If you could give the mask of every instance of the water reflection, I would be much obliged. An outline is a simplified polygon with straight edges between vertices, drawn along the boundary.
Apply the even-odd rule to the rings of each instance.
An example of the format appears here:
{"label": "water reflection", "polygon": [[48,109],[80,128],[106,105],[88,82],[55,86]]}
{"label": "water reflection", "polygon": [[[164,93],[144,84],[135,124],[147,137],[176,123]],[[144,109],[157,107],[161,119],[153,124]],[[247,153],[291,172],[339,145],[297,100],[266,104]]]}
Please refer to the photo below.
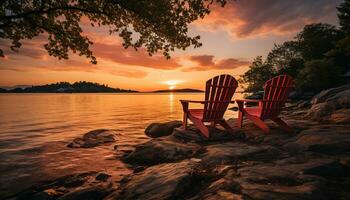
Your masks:
{"label": "water reflection", "polygon": [[[74,138],[78,137],[90,130],[104,128],[117,130],[120,134],[117,139],[118,149],[127,149],[138,143],[145,141],[144,128],[151,123],[182,119],[182,109],[179,99],[203,100],[205,94],[185,94],[171,93],[169,94],[0,94],[0,111],[2,115],[0,122],[0,197],[8,192],[15,192],[44,178],[55,177],[80,171],[107,170],[122,174],[127,170],[124,165],[115,159],[118,153],[113,150],[114,144],[91,149],[70,149],[65,146]],[[233,116],[237,113],[229,111],[224,115],[228,118]],[[202,107],[203,105],[190,104],[191,108]]]}

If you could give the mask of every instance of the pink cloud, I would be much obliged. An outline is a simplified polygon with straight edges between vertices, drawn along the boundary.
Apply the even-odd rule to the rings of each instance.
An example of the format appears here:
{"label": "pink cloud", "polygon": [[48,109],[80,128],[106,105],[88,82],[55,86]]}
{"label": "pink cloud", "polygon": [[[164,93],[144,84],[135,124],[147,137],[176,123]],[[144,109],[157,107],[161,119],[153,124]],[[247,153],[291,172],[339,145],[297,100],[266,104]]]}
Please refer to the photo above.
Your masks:
{"label": "pink cloud", "polygon": [[214,56],[210,55],[199,55],[195,56],[190,56],[188,59],[191,61],[196,63],[198,65],[191,67],[183,68],[182,70],[187,72],[190,71],[200,71],[215,70],[234,69],[240,67],[247,66],[251,63],[249,62],[244,60],[233,58],[224,59],[218,60],[214,60]]}

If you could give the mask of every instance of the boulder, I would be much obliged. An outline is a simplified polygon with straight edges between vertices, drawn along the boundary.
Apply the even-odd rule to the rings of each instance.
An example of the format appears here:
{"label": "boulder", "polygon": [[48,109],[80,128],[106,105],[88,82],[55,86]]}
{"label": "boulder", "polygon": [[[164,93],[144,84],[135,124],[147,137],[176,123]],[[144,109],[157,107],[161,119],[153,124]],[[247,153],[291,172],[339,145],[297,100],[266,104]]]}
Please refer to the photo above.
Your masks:
{"label": "boulder", "polygon": [[222,128],[215,127],[215,128],[211,127],[207,127],[209,128],[210,137],[208,138],[204,137],[197,128],[192,125],[190,125],[185,130],[182,128],[175,128],[173,132],[173,136],[180,139],[188,141],[193,141],[201,143],[203,142],[224,141],[229,141],[246,138],[243,132],[239,130],[238,129],[236,133],[230,133],[224,129]]}
{"label": "boulder", "polygon": [[314,104],[316,104],[324,102],[338,94],[343,92],[347,90],[350,90],[350,84],[346,84],[339,87],[329,89],[321,91],[320,93],[316,95],[311,99],[311,103]]}
{"label": "boulder", "polygon": [[89,187],[74,191],[73,191],[62,196],[57,199],[58,200],[82,200],[80,199],[89,200],[101,200],[113,191],[112,189],[101,185],[95,185]]}
{"label": "boulder", "polygon": [[99,146],[106,143],[115,142],[115,138],[117,134],[117,132],[113,130],[105,129],[97,129],[84,134],[82,138],[75,138],[72,142],[67,145],[67,147],[74,148],[89,148]]}
{"label": "boulder", "polygon": [[[299,199],[327,199],[324,195],[324,179],[316,176],[306,175],[302,174],[304,164],[272,164],[270,163],[244,167],[238,170],[239,175],[235,180],[237,184],[239,184],[241,192],[247,199],[254,199],[258,200],[273,199],[294,200]],[[317,165],[317,161],[312,161],[307,165]]]}
{"label": "boulder", "polygon": [[[57,178],[57,179],[44,182],[31,187],[28,189],[21,192],[14,196],[14,199],[19,200],[50,200],[54,199],[63,200],[78,200],[82,199],[91,200],[99,200],[110,194],[113,190],[113,182],[108,182],[106,177],[110,177],[110,175],[104,173],[92,172],[86,172],[84,173],[74,174]],[[101,174],[103,174],[104,178],[101,178]]]}
{"label": "boulder", "polygon": [[194,156],[201,147],[197,144],[193,143],[185,143],[175,139],[170,136],[167,137],[154,139],[153,139],[141,144],[137,145],[134,150],[130,154],[126,154],[122,159],[124,162],[133,164],[142,165],[151,165],[168,162],[173,162],[177,161]]}
{"label": "boulder", "polygon": [[200,157],[202,159],[202,163],[209,165],[225,164],[230,163],[234,163],[240,160],[259,160],[274,159],[278,159],[280,152],[275,148],[271,146],[265,145],[251,145],[243,143],[237,142],[226,142],[224,143],[210,145],[205,149],[205,153],[201,154]]}
{"label": "boulder", "polygon": [[145,134],[150,137],[153,138],[154,138],[171,135],[173,131],[173,129],[182,126],[182,122],[180,121],[169,121],[171,122],[161,123],[153,123],[148,126],[145,130]]}
{"label": "boulder", "polygon": [[121,183],[119,191],[113,195],[110,199],[137,200],[152,200],[175,199],[184,199],[180,197],[185,191],[194,187],[192,180],[193,172],[198,163],[189,161],[183,161],[178,163],[172,163],[162,164],[155,166],[150,167],[141,172],[134,174],[127,178]]}
{"label": "boulder", "polygon": [[328,119],[328,118],[336,109],[336,104],[333,102],[321,102],[323,103],[314,104],[310,109],[307,114],[307,117],[313,120],[319,121],[323,121]]}
{"label": "boulder", "polygon": [[314,152],[323,154],[332,155],[337,155],[350,152],[350,133],[349,135],[350,126],[346,125],[340,126],[321,126],[313,128],[308,129],[301,132],[296,136],[294,140],[284,145],[284,149],[285,149],[291,153],[298,153],[306,151]]}
{"label": "boulder", "polygon": [[322,91],[311,100],[312,106],[307,115],[305,116],[311,118],[312,120],[321,121],[328,121],[331,115],[340,109],[349,109],[350,107],[350,84],[348,84],[340,87]]}

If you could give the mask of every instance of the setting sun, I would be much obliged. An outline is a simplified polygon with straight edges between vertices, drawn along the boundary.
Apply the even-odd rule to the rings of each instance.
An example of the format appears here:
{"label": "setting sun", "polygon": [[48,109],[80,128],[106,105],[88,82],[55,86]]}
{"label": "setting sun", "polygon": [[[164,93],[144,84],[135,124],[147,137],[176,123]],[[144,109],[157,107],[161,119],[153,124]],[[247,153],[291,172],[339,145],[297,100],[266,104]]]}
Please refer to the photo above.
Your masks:
{"label": "setting sun", "polygon": [[170,90],[173,90],[176,86],[177,85],[184,82],[183,80],[169,80],[162,83],[168,85],[168,89]]}

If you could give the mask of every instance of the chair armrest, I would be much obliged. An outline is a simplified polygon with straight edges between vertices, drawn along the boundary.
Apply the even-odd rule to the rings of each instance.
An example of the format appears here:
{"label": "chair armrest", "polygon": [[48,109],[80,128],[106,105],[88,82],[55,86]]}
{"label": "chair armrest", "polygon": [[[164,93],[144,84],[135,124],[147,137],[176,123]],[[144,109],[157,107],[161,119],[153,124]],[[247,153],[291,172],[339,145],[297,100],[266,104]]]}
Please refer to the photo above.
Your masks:
{"label": "chair armrest", "polygon": [[263,100],[255,99],[235,99],[235,101],[240,102],[254,102],[258,103],[262,101]]}
{"label": "chair armrest", "polygon": [[205,102],[206,101],[192,100],[180,100],[181,103],[199,103],[204,104]]}
{"label": "chair armrest", "polygon": [[218,102],[227,103],[235,103],[235,101],[204,101],[190,100],[180,100],[181,103],[202,103],[200,104],[209,103],[214,103]]}

